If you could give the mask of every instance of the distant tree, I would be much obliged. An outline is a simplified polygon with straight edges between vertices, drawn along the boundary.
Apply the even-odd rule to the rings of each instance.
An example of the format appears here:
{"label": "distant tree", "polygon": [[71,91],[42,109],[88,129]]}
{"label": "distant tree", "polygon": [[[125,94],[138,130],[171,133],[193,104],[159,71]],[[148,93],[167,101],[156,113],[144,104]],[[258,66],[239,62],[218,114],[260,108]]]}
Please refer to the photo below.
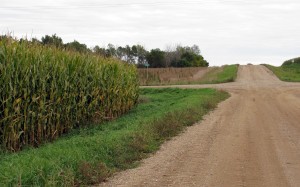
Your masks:
{"label": "distant tree", "polygon": [[135,46],[134,44],[131,48],[131,54],[133,57],[137,57],[137,52],[138,54],[137,48],[136,44]]}
{"label": "distant tree", "polygon": [[172,68],[173,67],[203,67],[201,66],[205,67],[209,65],[209,63],[205,60],[204,59],[198,46],[196,45],[191,46],[193,47],[177,45],[176,48],[176,50],[168,52],[170,57],[167,58],[170,58]]}
{"label": "distant tree", "polygon": [[300,64],[300,57],[292,59],[286,61],[281,65],[284,66],[295,64]]}
{"label": "distant tree", "polygon": [[41,44],[42,42],[36,38],[32,38],[31,41],[32,43]]}
{"label": "distant tree", "polygon": [[0,35],[0,41],[3,40],[8,40],[6,39],[13,41],[18,41],[17,38],[12,37],[10,34],[6,34],[8,35]]}
{"label": "distant tree", "polygon": [[161,50],[157,48],[158,49],[152,49],[148,55],[146,57],[147,60],[150,65],[150,67],[154,68],[163,67],[164,67],[165,56],[164,51],[161,51]]}
{"label": "distant tree", "polygon": [[19,43],[27,42],[29,41],[25,38],[26,39],[22,38],[19,40]]}
{"label": "distant tree", "polygon": [[147,58],[147,54],[150,53],[141,45],[136,45],[135,48],[136,46],[136,51],[137,63],[139,66],[143,66],[147,61],[146,56]]}
{"label": "distant tree", "polygon": [[67,43],[64,45],[66,49],[75,51],[80,52],[89,52],[91,51],[87,48],[86,44],[82,44],[75,40],[73,42]]}
{"label": "distant tree", "polygon": [[165,49],[165,67],[170,67],[175,58],[175,51],[173,46],[169,45],[167,45]]}
{"label": "distant tree", "polygon": [[190,51],[188,51],[183,54],[182,54],[181,58],[178,63],[177,62],[178,67],[207,67],[208,65],[208,64],[201,55],[198,55]]}
{"label": "distant tree", "polygon": [[41,38],[41,41],[43,45],[53,45],[57,47],[63,47],[64,43],[63,45],[63,40],[59,37],[55,35],[57,34],[53,34],[52,36],[47,35]]}
{"label": "distant tree", "polygon": [[22,42],[37,44],[42,44],[41,41],[40,41],[36,38],[31,38],[33,39],[29,40],[26,38],[21,38],[20,40],[19,38],[19,43],[24,43]]}
{"label": "distant tree", "polygon": [[134,64],[135,63],[134,52],[133,52],[131,47],[128,45],[126,45],[124,49],[125,55],[125,61],[128,63]]}
{"label": "distant tree", "polygon": [[116,53],[116,57],[121,60],[124,60],[125,62],[124,58],[126,54],[125,50],[126,49],[120,46],[118,48],[117,46]]}
{"label": "distant tree", "polygon": [[[51,35],[53,36],[46,35],[39,40],[34,37],[30,42],[36,43],[40,43],[43,45],[51,45],[64,48],[70,50],[87,53],[93,53],[100,56],[107,57],[114,57],[131,64],[135,64],[139,67],[144,67],[147,62],[149,63],[151,67],[191,67],[208,66],[209,64],[203,57],[199,48],[200,47],[196,45],[190,46],[183,46],[179,45],[173,46],[167,46],[165,51],[158,49],[152,49],[150,52],[146,50],[144,46],[140,45],[133,45],[131,46],[127,45],[123,47],[121,46],[117,47],[112,44],[108,44],[107,47],[100,48],[97,44],[93,49],[89,49],[86,45],[75,40],[72,42],[64,44],[62,39],[55,34]],[[26,39],[15,40],[23,43]],[[4,36],[0,36],[0,40],[8,36]]]}
{"label": "distant tree", "polygon": [[183,54],[188,50],[185,49],[187,48],[180,45],[177,45],[175,50],[172,52],[172,56],[171,65],[173,67],[179,67],[178,63],[180,60]]}
{"label": "distant tree", "polygon": [[200,55],[201,53],[200,48],[199,50],[199,46],[195,45],[193,45],[190,49],[192,53],[197,54],[195,55]]}
{"label": "distant tree", "polygon": [[97,45],[93,48],[93,52],[98,55],[104,57],[106,56],[106,53],[105,48],[101,48]]}
{"label": "distant tree", "polygon": [[106,51],[106,56],[108,57],[112,57],[116,56],[116,50],[114,45],[112,44],[108,44]]}

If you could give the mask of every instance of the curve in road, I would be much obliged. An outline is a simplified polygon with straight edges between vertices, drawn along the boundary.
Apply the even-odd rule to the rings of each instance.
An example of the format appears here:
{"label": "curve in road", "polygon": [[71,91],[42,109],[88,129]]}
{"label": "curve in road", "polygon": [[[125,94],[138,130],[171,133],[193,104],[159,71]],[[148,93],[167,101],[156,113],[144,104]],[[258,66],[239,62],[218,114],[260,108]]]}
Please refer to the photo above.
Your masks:
{"label": "curve in road", "polygon": [[263,66],[240,66],[236,82],[216,85],[192,85],[172,86],[170,87],[191,88],[209,87],[226,90],[231,93],[231,97],[219,105],[217,109],[209,114],[199,123],[189,128],[182,134],[163,144],[160,150],[153,156],[144,160],[140,167],[122,172],[117,174],[108,181],[99,186],[225,186],[264,186],[268,187],[285,186],[300,186],[300,84],[282,82]]}

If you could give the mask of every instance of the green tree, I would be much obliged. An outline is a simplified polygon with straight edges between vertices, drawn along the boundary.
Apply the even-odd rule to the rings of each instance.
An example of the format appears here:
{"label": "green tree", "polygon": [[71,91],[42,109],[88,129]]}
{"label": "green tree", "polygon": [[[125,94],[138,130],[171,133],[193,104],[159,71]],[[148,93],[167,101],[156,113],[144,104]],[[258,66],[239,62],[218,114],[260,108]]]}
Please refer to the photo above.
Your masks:
{"label": "green tree", "polygon": [[292,59],[291,59],[284,62],[282,65],[283,66],[295,64],[300,64],[300,57]]}
{"label": "green tree", "polygon": [[119,46],[116,50],[116,57],[120,59],[120,60],[124,60],[125,54],[126,54],[125,50],[126,49],[121,46]]}
{"label": "green tree", "polygon": [[42,42],[36,38],[32,38],[31,41],[32,43],[36,43],[41,44]]}
{"label": "green tree", "polygon": [[150,67],[154,68],[163,67],[164,67],[165,56],[164,51],[161,51],[161,50],[157,48],[158,49],[152,49],[148,55],[146,57],[147,60],[150,65]]}
{"label": "green tree", "polygon": [[166,64],[170,64],[170,66],[175,67],[205,67],[209,65],[209,63],[205,60],[204,59],[198,46],[197,45],[189,46],[185,46],[177,45],[175,50],[170,50],[170,48],[168,49],[166,53],[166,57],[167,61]]}
{"label": "green tree", "polygon": [[125,51],[124,50],[125,54],[125,60],[127,63],[131,63],[134,64],[135,63],[134,52],[133,52],[131,47],[128,45],[126,45],[124,49]]}
{"label": "green tree", "polygon": [[108,57],[112,57],[116,56],[116,50],[114,45],[112,44],[108,44],[106,51],[106,56]]}
{"label": "green tree", "polygon": [[82,53],[86,52],[90,52],[91,51],[87,48],[86,44],[82,44],[79,42],[75,40],[74,41],[69,43],[65,44],[65,48],[69,50],[73,50],[79,52],[84,52]]}
{"label": "green tree", "polygon": [[149,52],[141,45],[137,45],[135,46],[136,48],[136,52],[137,50],[136,55],[137,59],[137,63],[139,66],[143,66],[147,61],[146,57]]}
{"label": "green tree", "polygon": [[94,53],[103,57],[107,56],[106,55],[106,53],[105,48],[100,48],[97,44],[93,49],[93,51]]}
{"label": "green tree", "polygon": [[53,36],[45,35],[45,36],[41,38],[41,43],[44,45],[53,45],[57,47],[63,47],[64,43],[63,45],[63,41],[62,38],[59,37],[55,34],[51,35]]}

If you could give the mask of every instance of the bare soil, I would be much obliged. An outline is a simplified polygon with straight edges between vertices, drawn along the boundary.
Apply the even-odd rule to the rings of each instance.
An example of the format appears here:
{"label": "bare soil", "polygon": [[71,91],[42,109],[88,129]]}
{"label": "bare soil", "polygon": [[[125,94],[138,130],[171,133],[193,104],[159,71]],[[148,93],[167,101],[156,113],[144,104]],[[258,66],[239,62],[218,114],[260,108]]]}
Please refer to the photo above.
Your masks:
{"label": "bare soil", "polygon": [[236,82],[216,85],[184,85],[171,87],[192,88],[211,87],[228,91],[232,96],[227,100],[221,103],[216,110],[207,115],[200,123],[188,128],[185,132],[162,145],[161,149],[151,157],[143,160],[141,166],[137,168],[118,173],[107,182],[99,186],[218,186],[227,187],[238,186],[260,186],[264,187],[300,186],[300,84],[281,82],[273,73],[263,66],[250,66],[240,66]]}

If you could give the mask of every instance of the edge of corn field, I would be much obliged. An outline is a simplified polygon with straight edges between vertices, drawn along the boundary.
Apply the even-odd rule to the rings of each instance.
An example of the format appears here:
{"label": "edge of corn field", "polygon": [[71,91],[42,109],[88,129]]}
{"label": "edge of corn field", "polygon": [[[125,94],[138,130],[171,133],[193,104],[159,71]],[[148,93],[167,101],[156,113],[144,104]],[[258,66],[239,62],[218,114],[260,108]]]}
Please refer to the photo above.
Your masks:
{"label": "edge of corn field", "polygon": [[18,185],[27,186],[69,186],[92,185],[105,181],[107,177],[118,171],[137,166],[140,160],[159,149],[160,144],[165,141],[181,132],[187,126],[189,126],[200,120],[202,116],[217,106],[218,103],[229,97],[228,93],[217,91],[213,89],[177,89],[173,88],[161,89],[147,89],[140,90],[139,105],[128,113],[113,121],[100,124],[89,125],[89,127],[78,129],[52,143],[45,144],[36,149],[28,148],[18,153],[0,153],[0,185],[9,186],[14,186]]}
{"label": "edge of corn field", "polygon": [[138,98],[138,80],[135,66],[124,63],[119,60],[111,58],[104,58],[87,53],[81,53],[65,50],[51,46],[45,46],[27,41],[22,42],[11,39],[0,40],[0,134],[0,145],[11,151],[18,151],[28,145],[37,147],[44,142],[52,141],[74,128],[79,127],[83,124],[95,120],[102,120],[115,118],[128,111],[135,106]]}

